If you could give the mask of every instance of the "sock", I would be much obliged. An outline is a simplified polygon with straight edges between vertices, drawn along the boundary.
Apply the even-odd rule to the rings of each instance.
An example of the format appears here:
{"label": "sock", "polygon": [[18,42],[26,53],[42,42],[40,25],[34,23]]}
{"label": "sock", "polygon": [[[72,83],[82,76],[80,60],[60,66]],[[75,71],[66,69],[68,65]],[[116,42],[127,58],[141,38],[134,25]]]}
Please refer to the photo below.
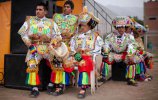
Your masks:
{"label": "sock", "polygon": [[32,90],[38,91],[38,87],[33,87]]}

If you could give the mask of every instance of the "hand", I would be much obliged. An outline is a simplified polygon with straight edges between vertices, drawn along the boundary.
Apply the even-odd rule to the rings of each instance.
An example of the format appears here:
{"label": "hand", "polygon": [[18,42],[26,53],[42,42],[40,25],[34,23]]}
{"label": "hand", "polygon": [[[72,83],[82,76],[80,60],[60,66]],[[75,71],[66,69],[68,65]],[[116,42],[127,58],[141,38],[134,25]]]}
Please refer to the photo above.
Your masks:
{"label": "hand", "polygon": [[32,45],[30,41],[26,39],[23,39],[24,42],[27,47],[30,47]]}
{"label": "hand", "polygon": [[128,57],[128,58],[130,62],[133,62],[133,55],[129,56]]}
{"label": "hand", "polygon": [[53,49],[52,45],[49,45],[48,48],[49,52],[50,51]]}
{"label": "hand", "polygon": [[85,60],[81,60],[79,63],[79,66],[85,66]]}
{"label": "hand", "polygon": [[32,38],[34,40],[40,39],[38,38],[40,37],[36,34],[33,34],[29,37]]}
{"label": "hand", "polygon": [[40,37],[40,41],[50,41],[50,39],[46,36],[48,35],[41,35]]}

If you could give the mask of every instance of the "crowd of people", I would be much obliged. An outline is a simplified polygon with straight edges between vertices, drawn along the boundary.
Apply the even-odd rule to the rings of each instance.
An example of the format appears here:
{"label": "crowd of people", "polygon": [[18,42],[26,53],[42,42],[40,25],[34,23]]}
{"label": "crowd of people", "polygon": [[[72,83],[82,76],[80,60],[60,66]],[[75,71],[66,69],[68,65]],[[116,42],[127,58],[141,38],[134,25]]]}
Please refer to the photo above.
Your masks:
{"label": "crowd of people", "polygon": [[64,88],[72,83],[72,78],[76,77],[74,72],[74,68],[77,67],[79,73],[78,78],[78,86],[81,88],[78,94],[78,98],[85,98],[87,89],[90,85],[90,76],[91,72],[95,69],[95,59],[96,55],[102,55],[102,63],[100,69],[100,77],[97,81],[106,82],[109,71],[109,67],[112,66],[112,80],[123,80],[127,81],[128,85],[136,86],[138,81],[146,81],[151,80],[151,76],[147,74],[147,68],[152,68],[152,59],[153,55],[148,52],[144,51],[144,46],[140,34],[146,32],[145,28],[139,24],[132,18],[125,16],[118,16],[112,21],[112,25],[116,29],[108,35],[107,35],[105,39],[101,38],[98,32],[94,31],[95,27],[99,24],[100,20],[88,11],[86,7],[83,8],[83,12],[76,16],[72,14],[73,8],[74,10],[74,5],[72,1],[66,1],[64,5],[64,12],[61,14],[54,14],[53,19],[46,18],[47,8],[45,4],[41,3],[37,4],[36,9],[36,16],[29,16],[21,27],[18,32],[20,34],[23,41],[28,48],[28,52],[26,57],[27,67],[26,73],[27,72],[26,84],[31,85],[31,91],[30,96],[35,97],[39,96],[39,92],[38,87],[40,84],[40,78],[38,72],[41,59],[46,59],[48,64],[52,71],[50,77],[50,81],[47,87],[47,93],[53,95],[58,96],[64,93]]}

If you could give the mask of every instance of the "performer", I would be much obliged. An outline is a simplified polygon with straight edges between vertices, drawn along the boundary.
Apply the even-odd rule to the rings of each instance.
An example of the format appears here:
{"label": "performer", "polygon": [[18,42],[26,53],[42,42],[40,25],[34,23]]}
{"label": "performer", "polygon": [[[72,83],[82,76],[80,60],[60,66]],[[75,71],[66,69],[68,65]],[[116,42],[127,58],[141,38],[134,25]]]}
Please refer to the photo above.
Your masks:
{"label": "performer", "polygon": [[148,81],[149,81],[153,78],[148,74],[147,73],[147,68],[152,69],[153,63],[152,59],[153,55],[150,53],[145,51],[144,49],[144,45],[141,36],[140,38],[140,34],[144,34],[142,33],[146,32],[146,29],[141,25],[136,22],[135,21],[136,25],[135,23],[134,33],[134,37],[136,41],[137,53],[138,55],[143,57],[143,58],[140,62],[136,64],[136,79],[138,79],[140,81],[145,81],[143,80]]}
{"label": "performer", "polygon": [[[50,90],[49,92],[51,95],[51,93],[55,96],[57,96],[63,94],[64,85],[68,85],[70,80],[69,77],[71,76],[68,74],[72,72],[72,69],[69,69],[69,67],[73,67],[73,64],[74,60],[72,59],[67,58],[69,57],[69,52],[67,47],[65,43],[60,41],[62,41],[62,39],[60,36],[59,38],[53,39],[52,39],[50,47],[49,47],[51,59],[51,67],[52,71],[51,78],[51,83],[48,85]],[[55,91],[52,90],[53,86],[55,86]],[[52,86],[50,85],[52,82]],[[66,70],[67,72],[64,71]]]}
{"label": "performer", "polygon": [[72,15],[72,12],[74,8],[74,4],[73,2],[68,0],[68,1],[65,2],[64,7],[64,13],[62,14],[58,14],[56,13],[53,18],[54,20],[57,24],[60,30],[62,36],[63,42],[65,42],[68,47],[69,45],[69,43],[71,38],[75,33],[77,26],[77,17],[74,15]]}
{"label": "performer", "polygon": [[106,63],[106,65],[112,65],[112,79],[115,80],[120,80],[118,81],[126,80],[127,78],[127,82],[129,85],[133,85],[135,86],[137,84],[134,79],[135,77],[135,68],[134,63],[138,62],[140,60],[139,57],[135,56],[135,53],[136,51],[133,44],[134,44],[135,41],[133,36],[126,33],[125,32],[125,28],[129,21],[128,21],[127,17],[123,16],[117,16],[112,22],[113,25],[117,31],[114,34],[114,32],[108,35],[105,40],[104,50],[104,55],[107,55],[104,58],[104,63]]}
{"label": "performer", "polygon": [[103,44],[103,40],[102,39],[98,34],[97,32],[93,31],[93,30],[98,23],[99,23],[99,19],[97,18],[92,14],[88,12],[86,7],[84,7],[83,11],[80,15],[79,13],[79,20],[78,18],[79,24],[79,33],[75,34],[76,35],[72,37],[70,44],[71,44],[70,49],[71,47],[71,52],[73,52],[75,59],[78,63],[79,77],[78,84],[81,88],[80,92],[78,94],[78,98],[84,98],[86,94],[86,89],[88,86],[90,81],[90,77],[89,77],[91,72],[94,68],[95,67],[94,64],[95,64],[94,60],[96,55],[101,53],[101,48]]}
{"label": "performer", "polygon": [[32,88],[31,87],[31,92],[30,96],[33,97],[37,97],[39,94],[38,87],[40,84],[40,79],[38,73],[39,69],[38,67],[41,59],[45,59],[50,60],[50,57],[48,47],[50,43],[53,38],[62,37],[60,36],[60,32],[58,28],[58,27],[55,22],[54,22],[50,19],[46,18],[45,16],[47,12],[47,9],[45,4],[43,3],[38,3],[36,7],[36,16],[32,16],[28,17],[18,32],[20,34],[23,41],[28,48],[28,52],[26,57],[27,67],[28,65],[27,71],[26,69],[27,75],[26,84],[30,85]]}
{"label": "performer", "polygon": [[[62,40],[63,41],[59,41],[59,43],[56,44],[61,44],[61,43],[60,42],[62,42],[62,44],[64,44],[66,44],[68,48],[68,52],[70,52],[70,47],[69,43],[71,38],[74,34],[76,30],[77,24],[77,17],[71,14],[74,8],[74,3],[71,1],[66,1],[64,4],[64,13],[62,14],[58,14],[56,13],[53,18],[54,20],[57,24],[60,30],[62,38]],[[70,83],[71,77],[74,78],[74,76],[75,76],[73,72],[74,68],[69,62],[73,62],[73,56],[72,58],[71,53],[69,53],[69,55],[68,57],[65,61],[67,67],[66,68],[64,64],[62,63],[64,62],[60,62],[62,66],[63,71],[59,70],[56,70],[52,71],[52,73],[51,77],[54,78],[58,76],[59,74],[56,73],[66,73],[62,75],[64,76],[59,76],[63,78],[61,79],[65,79],[66,82],[61,82],[57,79],[59,78],[53,79],[51,79],[51,82],[53,83],[49,83],[47,89],[48,93],[51,94],[53,93],[54,96],[57,96],[63,93],[63,87],[69,85]],[[54,62],[52,65],[52,62],[50,66],[54,66]],[[54,88],[55,86],[55,90],[54,92]],[[66,50],[65,52],[67,52]],[[52,81],[53,80],[55,81]],[[61,85],[58,85],[59,84]]]}

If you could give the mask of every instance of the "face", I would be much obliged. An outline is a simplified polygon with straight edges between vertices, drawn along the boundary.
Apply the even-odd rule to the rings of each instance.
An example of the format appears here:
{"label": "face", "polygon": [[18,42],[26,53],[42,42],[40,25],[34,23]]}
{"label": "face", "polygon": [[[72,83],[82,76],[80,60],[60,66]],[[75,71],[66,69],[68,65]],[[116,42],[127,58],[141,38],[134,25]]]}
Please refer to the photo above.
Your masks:
{"label": "face", "polygon": [[45,17],[46,13],[47,13],[43,6],[37,6],[36,9],[36,15],[38,18],[42,18]]}
{"label": "face", "polygon": [[80,31],[84,33],[88,32],[90,29],[90,27],[89,26],[84,24],[80,24],[81,26],[80,27]]}
{"label": "face", "polygon": [[139,36],[138,32],[135,30],[133,31],[134,35],[134,38],[138,38]]}
{"label": "face", "polygon": [[64,7],[64,14],[68,15],[72,13],[72,10],[69,4],[65,4]]}
{"label": "face", "polygon": [[126,33],[131,33],[131,28],[129,27],[126,28]]}
{"label": "face", "polygon": [[123,35],[125,31],[125,27],[118,27],[117,29],[119,34],[122,35]]}

